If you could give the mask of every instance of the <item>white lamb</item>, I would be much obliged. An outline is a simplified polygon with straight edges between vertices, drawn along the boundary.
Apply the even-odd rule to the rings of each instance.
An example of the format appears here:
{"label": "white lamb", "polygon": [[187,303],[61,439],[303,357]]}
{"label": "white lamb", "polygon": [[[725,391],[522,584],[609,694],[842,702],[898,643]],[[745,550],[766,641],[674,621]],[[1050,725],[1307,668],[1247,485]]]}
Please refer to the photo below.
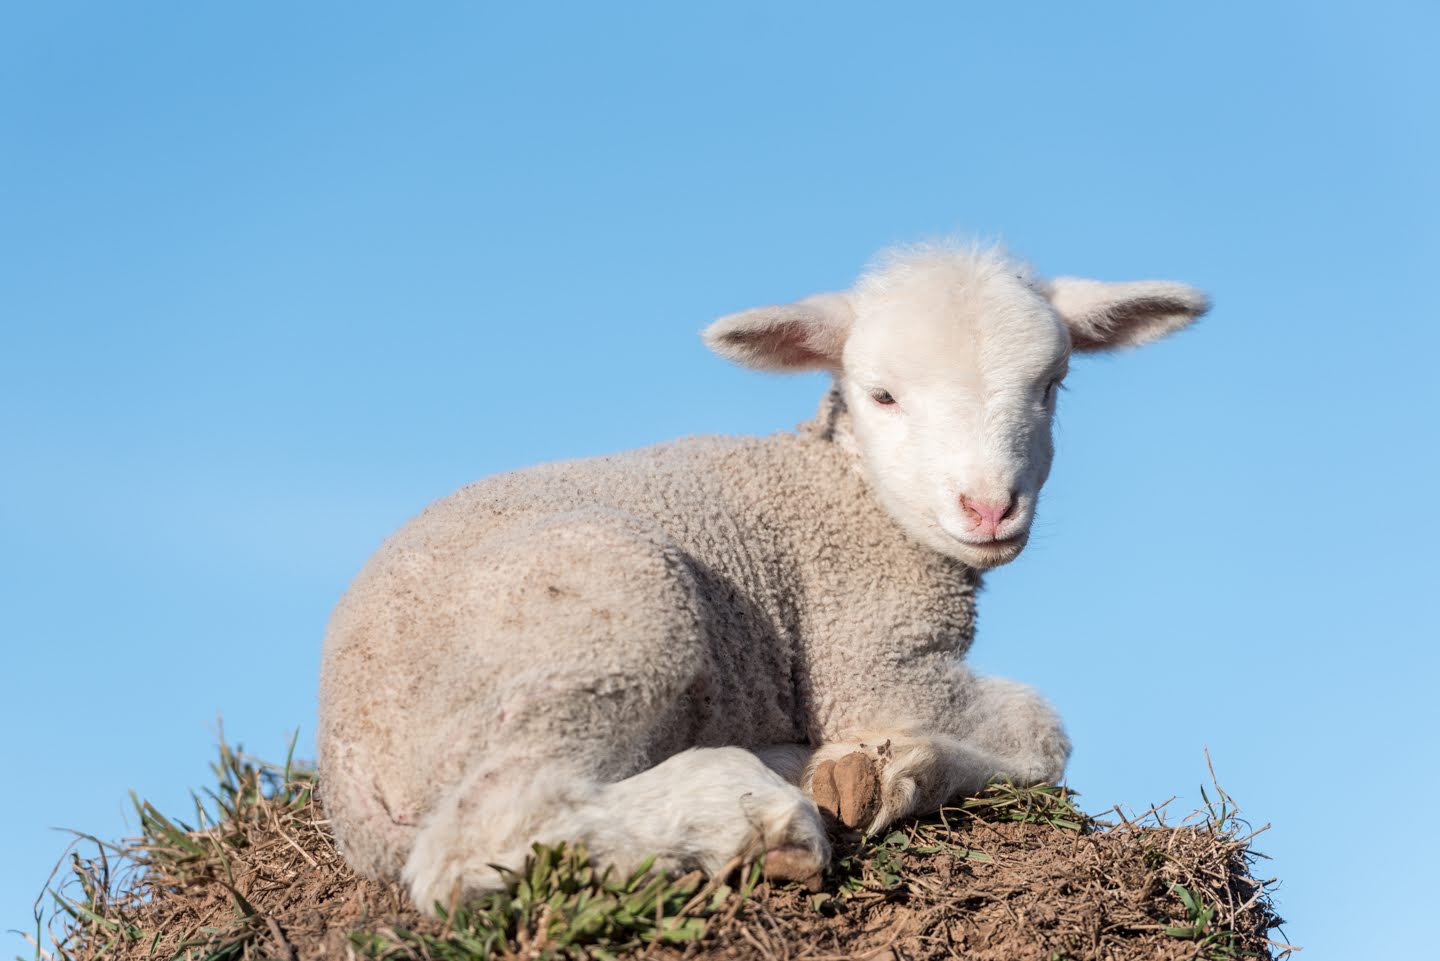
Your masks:
{"label": "white lamb", "polygon": [[323,793],[341,849],[362,874],[403,878],[422,908],[464,900],[504,883],[493,865],[520,866],[531,842],[583,841],[597,861],[627,869],[654,853],[663,869],[713,871],[763,855],[771,875],[812,881],[829,861],[825,816],[869,832],[977,789],[999,774],[1024,783],[1059,779],[1071,745],[1044,699],[1018,682],[974,676],[965,668],[981,571],[1013,560],[1023,549],[1052,457],[1051,422],[1071,353],[1144,343],[1182,327],[1207,310],[1204,295],[1179,283],[1040,279],[996,249],[929,246],[889,253],[849,291],[725,316],[704,333],[715,351],[742,364],[772,370],[829,369],[835,380],[816,420],[769,438],[694,438],[600,459],[545,465],[480,481],[431,506],[383,545],[336,608],[325,643],[319,740]]}

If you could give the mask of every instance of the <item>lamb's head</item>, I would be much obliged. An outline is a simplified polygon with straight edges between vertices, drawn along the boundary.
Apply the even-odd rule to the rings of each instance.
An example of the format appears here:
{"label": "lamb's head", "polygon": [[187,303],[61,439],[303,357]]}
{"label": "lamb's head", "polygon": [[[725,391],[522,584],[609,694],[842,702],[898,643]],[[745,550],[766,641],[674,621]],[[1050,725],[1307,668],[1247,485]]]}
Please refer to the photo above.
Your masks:
{"label": "lamb's head", "polygon": [[772,370],[831,369],[849,412],[851,431],[865,476],[882,506],[917,540],[975,567],[988,568],[1013,560],[1024,547],[1053,455],[1051,428],[1059,387],[1073,351],[1096,351],[1145,343],[1183,327],[1207,309],[1206,297],[1192,287],[1170,282],[1108,283],[1070,278],[1042,280],[995,248],[926,247],[889,252],[846,293],[821,294],[787,305],[757,308],[717,320],[704,334],[709,345],[720,354],[748,366]]}

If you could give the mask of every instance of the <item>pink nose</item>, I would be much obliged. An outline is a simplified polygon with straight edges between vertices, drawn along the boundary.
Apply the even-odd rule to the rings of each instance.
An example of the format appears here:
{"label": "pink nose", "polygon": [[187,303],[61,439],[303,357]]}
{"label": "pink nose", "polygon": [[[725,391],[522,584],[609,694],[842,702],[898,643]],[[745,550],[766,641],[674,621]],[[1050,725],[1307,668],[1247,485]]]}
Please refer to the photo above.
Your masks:
{"label": "pink nose", "polygon": [[959,499],[962,509],[972,522],[972,532],[985,537],[996,538],[999,526],[1014,512],[1015,500],[1013,496],[1003,501],[986,501],[972,498],[962,494]]}

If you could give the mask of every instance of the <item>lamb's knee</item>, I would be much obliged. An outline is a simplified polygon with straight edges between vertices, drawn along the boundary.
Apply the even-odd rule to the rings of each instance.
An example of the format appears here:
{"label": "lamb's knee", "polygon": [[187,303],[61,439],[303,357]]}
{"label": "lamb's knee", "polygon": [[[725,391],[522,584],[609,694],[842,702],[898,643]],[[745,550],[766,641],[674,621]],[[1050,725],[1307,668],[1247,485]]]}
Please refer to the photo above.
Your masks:
{"label": "lamb's knee", "polygon": [[1071,743],[1053,706],[1035,690],[1027,685],[1001,678],[976,678],[974,699],[967,713],[966,740],[1000,759],[1005,766],[1002,773],[1018,783],[1055,783],[1062,776],[1071,751]]}
{"label": "lamb's knee", "polygon": [[800,786],[808,763],[814,751],[810,746],[799,744],[776,744],[757,749],[754,753],[768,767],[792,785]]}

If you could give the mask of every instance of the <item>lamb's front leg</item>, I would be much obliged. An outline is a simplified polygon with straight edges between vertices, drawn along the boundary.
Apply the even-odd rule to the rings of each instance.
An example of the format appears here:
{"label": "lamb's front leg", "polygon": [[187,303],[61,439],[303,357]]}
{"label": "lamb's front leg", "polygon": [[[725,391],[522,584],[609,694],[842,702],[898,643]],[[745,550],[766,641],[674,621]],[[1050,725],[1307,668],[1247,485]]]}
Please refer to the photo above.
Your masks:
{"label": "lamb's front leg", "polygon": [[1061,777],[1071,746],[1053,709],[1033,689],[1004,679],[971,677],[964,709],[938,722],[878,723],[868,731],[852,734],[820,747],[800,767],[797,757],[779,751],[761,752],[765,760],[787,777],[799,771],[798,783],[822,810],[849,827],[873,833],[902,817],[932,813],[953,798],[977,793],[992,779],[1004,776],[1020,784],[1055,782]]}

